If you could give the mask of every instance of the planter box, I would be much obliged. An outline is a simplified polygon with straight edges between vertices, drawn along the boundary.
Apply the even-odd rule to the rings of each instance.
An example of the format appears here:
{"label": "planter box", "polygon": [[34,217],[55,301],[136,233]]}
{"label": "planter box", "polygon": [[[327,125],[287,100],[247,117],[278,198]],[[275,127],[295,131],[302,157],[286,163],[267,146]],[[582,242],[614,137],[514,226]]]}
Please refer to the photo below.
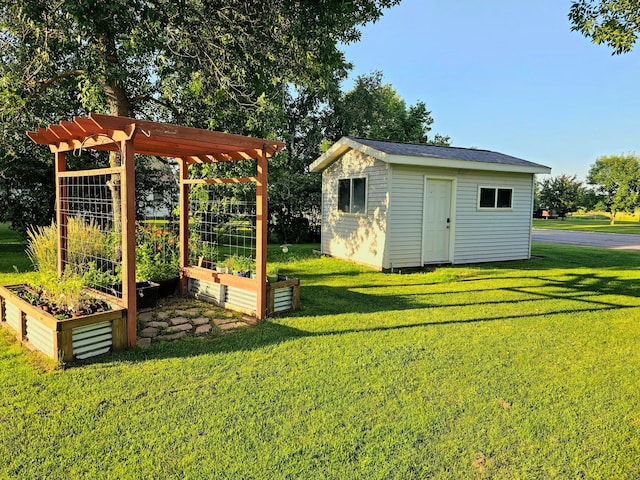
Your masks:
{"label": "planter box", "polygon": [[267,288],[267,310],[270,315],[298,310],[299,306],[300,292],[300,283],[299,279],[295,278],[279,277],[278,281],[268,283]]}
{"label": "planter box", "polygon": [[159,284],[150,281],[136,282],[136,309],[138,310],[146,308],[151,308],[157,305],[159,293]]}
{"label": "planter box", "polygon": [[[231,275],[211,273],[212,278],[188,278],[187,292],[196,298],[213,303],[220,307],[252,315],[256,315],[257,293],[255,289],[255,280]],[[295,311],[299,308],[300,288],[300,281],[296,278],[281,277],[277,281],[267,283],[267,315],[271,315],[288,312]]]}
{"label": "planter box", "polygon": [[111,351],[124,349],[127,345],[126,309],[112,304],[112,310],[74,318],[59,320],[39,308],[32,305],[16,295],[13,291],[25,287],[25,285],[0,286],[0,324],[13,331],[18,340],[30,348],[38,350],[54,360],[68,362],[77,359],[85,359]]}
{"label": "planter box", "polygon": [[187,289],[188,294],[200,300],[202,300],[219,305],[224,302],[224,286],[218,283],[211,281],[188,278]]}
{"label": "planter box", "polygon": [[[141,281],[136,283],[136,310],[155,307],[157,304],[159,293],[159,284],[149,281]],[[116,284],[108,287],[107,291],[111,293],[116,297],[122,299],[122,284]]]}

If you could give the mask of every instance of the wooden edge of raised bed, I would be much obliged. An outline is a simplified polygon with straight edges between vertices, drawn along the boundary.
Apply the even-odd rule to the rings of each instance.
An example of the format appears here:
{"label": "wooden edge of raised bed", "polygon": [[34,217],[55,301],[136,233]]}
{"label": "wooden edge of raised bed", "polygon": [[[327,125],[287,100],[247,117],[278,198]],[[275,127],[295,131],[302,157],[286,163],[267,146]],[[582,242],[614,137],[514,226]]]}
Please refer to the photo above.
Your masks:
{"label": "wooden edge of raised bed", "polygon": [[185,277],[193,279],[208,281],[221,284],[226,286],[230,286],[258,292],[259,285],[257,279],[248,278],[230,274],[221,273],[200,267],[186,267],[183,269]]}

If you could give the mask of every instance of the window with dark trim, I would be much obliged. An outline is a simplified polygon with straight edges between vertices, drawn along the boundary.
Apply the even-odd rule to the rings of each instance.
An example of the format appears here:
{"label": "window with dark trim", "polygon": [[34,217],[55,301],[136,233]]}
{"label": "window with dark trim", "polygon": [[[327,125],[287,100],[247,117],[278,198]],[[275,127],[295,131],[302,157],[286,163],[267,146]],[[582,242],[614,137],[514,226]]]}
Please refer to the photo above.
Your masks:
{"label": "window with dark trim", "polygon": [[513,200],[513,188],[487,187],[479,187],[478,200],[478,209],[511,209]]}
{"label": "window with dark trim", "polygon": [[364,214],[366,211],[366,178],[352,178],[350,179],[342,179],[338,180],[338,209],[343,212],[354,214]]}

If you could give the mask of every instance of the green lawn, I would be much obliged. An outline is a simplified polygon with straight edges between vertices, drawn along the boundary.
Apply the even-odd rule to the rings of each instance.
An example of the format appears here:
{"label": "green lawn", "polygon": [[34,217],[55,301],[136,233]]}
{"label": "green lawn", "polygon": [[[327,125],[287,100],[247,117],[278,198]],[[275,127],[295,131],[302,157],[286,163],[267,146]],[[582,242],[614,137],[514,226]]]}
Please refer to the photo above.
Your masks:
{"label": "green lawn", "polygon": [[25,247],[25,241],[17,234],[9,228],[8,224],[4,223],[0,223],[0,273],[15,273],[16,269],[21,272],[32,270],[31,262],[24,253]]}
{"label": "green lawn", "polygon": [[640,223],[637,221],[616,221],[614,226],[609,224],[609,220],[605,218],[594,219],[590,218],[572,217],[567,217],[564,219],[546,220],[542,219],[533,219],[533,228],[561,229],[565,230],[588,231],[608,233],[640,234]]}
{"label": "green lawn", "polygon": [[640,306],[637,287],[640,280],[639,253],[579,247],[534,244],[534,260],[438,269],[434,272],[403,275],[377,273],[349,263],[310,255],[310,247],[293,246],[288,257],[272,249],[284,272],[302,278],[301,311],[234,334],[158,345],[109,356],[83,366],[56,371],[0,332],[0,478],[95,479],[310,478],[349,479],[597,478],[635,479],[640,477]]}
{"label": "green lawn", "polygon": [[[10,229],[8,224],[4,223],[0,223],[0,285],[5,285],[15,283],[19,281],[28,281],[30,275],[24,273],[33,271],[32,264],[24,252],[26,247],[25,240]],[[18,271],[22,275],[15,275]]]}

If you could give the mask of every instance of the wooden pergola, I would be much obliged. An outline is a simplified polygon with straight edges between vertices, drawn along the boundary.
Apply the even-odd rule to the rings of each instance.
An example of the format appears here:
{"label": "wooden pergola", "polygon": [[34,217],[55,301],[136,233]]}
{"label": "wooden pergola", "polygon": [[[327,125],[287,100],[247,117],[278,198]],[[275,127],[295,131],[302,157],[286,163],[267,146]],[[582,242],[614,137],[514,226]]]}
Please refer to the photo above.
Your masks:
{"label": "wooden pergola", "polygon": [[[283,148],[284,143],[274,141],[130,118],[90,114],[88,118],[75,117],[72,121],[63,121],[27,134],[35,143],[48,146],[55,156],[56,196],[57,222],[59,226],[65,225],[61,193],[62,179],[75,176],[120,174],[122,235],[122,304],[127,310],[127,334],[129,346],[135,346],[136,340],[135,170],[134,165],[134,154],[177,158],[180,166],[180,239],[181,293],[185,294],[188,278],[207,280],[230,285],[241,282],[243,287],[255,291],[257,295],[256,318],[263,319],[266,315],[266,267],[268,158]],[[188,240],[189,236],[188,207],[189,185],[198,184],[256,183],[256,279],[234,277],[198,267],[189,267]],[[256,176],[237,178],[189,179],[189,166],[194,164],[241,161],[257,160]],[[118,151],[123,159],[120,166],[82,171],[67,171],[67,154],[80,149]],[[61,274],[66,263],[66,234],[58,228],[58,267]]]}

